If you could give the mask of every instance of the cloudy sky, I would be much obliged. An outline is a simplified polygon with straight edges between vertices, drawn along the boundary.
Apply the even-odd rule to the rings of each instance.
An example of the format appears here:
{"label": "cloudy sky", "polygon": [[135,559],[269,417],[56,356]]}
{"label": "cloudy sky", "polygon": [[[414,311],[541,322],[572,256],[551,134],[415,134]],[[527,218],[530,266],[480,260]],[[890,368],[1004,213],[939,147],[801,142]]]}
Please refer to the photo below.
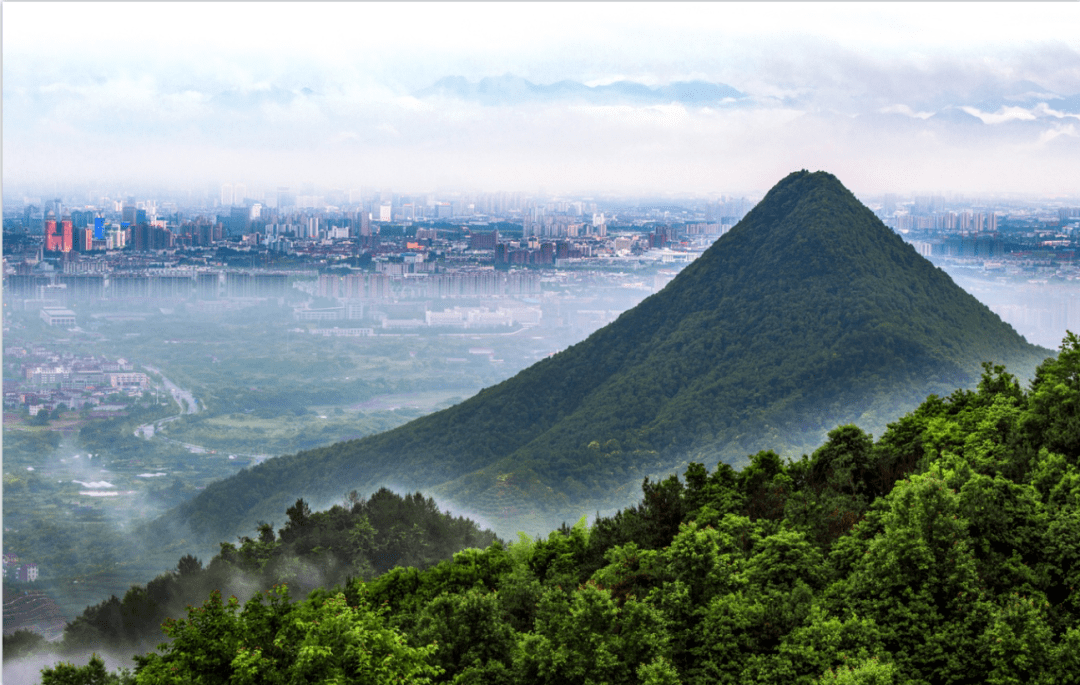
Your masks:
{"label": "cloudy sky", "polygon": [[1077,193],[1080,168],[1080,3],[720,4],[425,3],[3,3],[3,11],[3,181],[14,188],[40,183],[140,183],[192,185],[242,181],[252,187],[311,183],[346,188],[390,188],[402,192],[440,189],[578,192],[713,193],[764,191],[792,169],[830,170],[857,193],[896,191]]}

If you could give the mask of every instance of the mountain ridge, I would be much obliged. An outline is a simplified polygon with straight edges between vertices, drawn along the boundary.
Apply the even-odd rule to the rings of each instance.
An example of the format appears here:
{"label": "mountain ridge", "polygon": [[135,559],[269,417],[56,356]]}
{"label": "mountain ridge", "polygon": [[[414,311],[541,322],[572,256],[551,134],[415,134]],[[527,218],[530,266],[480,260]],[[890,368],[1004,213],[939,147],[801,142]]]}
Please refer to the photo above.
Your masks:
{"label": "mountain ridge", "polygon": [[463,99],[475,100],[487,105],[521,104],[527,102],[578,100],[599,104],[633,103],[638,104],[667,104],[675,102],[691,106],[726,105],[745,98],[745,94],[728,85],[698,80],[673,82],[665,86],[653,87],[627,80],[594,86],[570,80],[564,80],[549,84],[536,84],[524,78],[507,73],[496,77],[485,77],[474,83],[461,76],[449,76],[441,78],[432,85],[414,93],[419,98],[437,95],[447,95]]}

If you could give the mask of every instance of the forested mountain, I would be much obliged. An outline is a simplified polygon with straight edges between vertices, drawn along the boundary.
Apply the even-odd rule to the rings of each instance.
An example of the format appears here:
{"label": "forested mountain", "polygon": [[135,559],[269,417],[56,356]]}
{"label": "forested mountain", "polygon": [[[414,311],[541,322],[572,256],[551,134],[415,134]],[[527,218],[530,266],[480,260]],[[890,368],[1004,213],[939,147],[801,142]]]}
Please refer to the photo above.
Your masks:
{"label": "forested mountain", "polygon": [[589,338],[458,405],[378,435],[272,460],[210,487],[159,522],[156,531],[173,524],[204,542],[235,535],[274,515],[299,496],[316,501],[339,497],[343,490],[388,484],[424,489],[443,501],[482,517],[500,534],[543,531],[597,509],[611,510],[630,503],[643,476],[684,468],[689,461],[740,464],[748,454],[768,448],[790,457],[813,449],[834,426],[853,422],[874,433],[931,394],[975,385],[982,361],[1006,364],[1023,378],[1052,352],[1033,346],[887,228],[831,174],[800,171],[782,179],[746,217],[663,289]]}
{"label": "forested mountain", "polygon": [[[317,591],[302,602],[290,603],[282,587],[257,596],[244,605],[216,594],[163,628],[174,641],[136,660],[136,673],[111,682],[168,683],[422,682],[459,684],[654,685],[863,683],[868,684],[1074,684],[1080,669],[1080,340],[1069,333],[1060,355],[1041,364],[1028,390],[1002,368],[987,365],[976,388],[927,398],[918,408],[889,425],[877,442],[853,424],[837,427],[811,456],[787,463],[772,451],[758,452],[740,472],[723,463],[711,471],[692,463],[682,480],[644,481],[642,501],[609,517],[553,531],[548,536],[464,551],[427,570],[395,568],[370,581]],[[47,669],[43,684],[110,682],[101,663]]]}

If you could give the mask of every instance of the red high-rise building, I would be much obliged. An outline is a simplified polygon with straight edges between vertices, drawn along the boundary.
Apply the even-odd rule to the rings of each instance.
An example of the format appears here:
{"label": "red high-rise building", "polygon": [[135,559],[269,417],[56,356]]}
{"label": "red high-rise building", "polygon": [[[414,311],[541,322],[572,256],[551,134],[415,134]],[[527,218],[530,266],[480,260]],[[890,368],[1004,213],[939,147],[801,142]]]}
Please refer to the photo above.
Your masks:
{"label": "red high-rise building", "polygon": [[45,220],[46,251],[58,251],[62,249],[62,235],[57,235],[57,225],[56,220]]}
{"label": "red high-rise building", "polygon": [[73,223],[70,218],[62,221],[62,252],[72,252],[74,245],[74,238]]}

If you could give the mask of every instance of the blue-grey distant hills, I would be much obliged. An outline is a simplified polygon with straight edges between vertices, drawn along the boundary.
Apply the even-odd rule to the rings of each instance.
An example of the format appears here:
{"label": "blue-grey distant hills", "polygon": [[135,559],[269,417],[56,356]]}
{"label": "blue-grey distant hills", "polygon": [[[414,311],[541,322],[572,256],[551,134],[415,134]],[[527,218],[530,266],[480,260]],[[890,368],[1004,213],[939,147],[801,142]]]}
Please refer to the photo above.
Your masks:
{"label": "blue-grey distant hills", "polygon": [[[981,119],[963,110],[971,107],[986,114],[994,114],[1006,109],[1017,108],[1026,111],[1036,119],[1057,118],[1056,114],[1073,115],[1080,114],[1080,94],[1061,94],[1027,79],[1008,82],[986,84],[964,92],[948,90],[909,93],[901,101],[915,111],[929,111],[935,113],[931,119],[935,122],[965,126],[982,123]],[[1040,105],[1046,105],[1051,111],[1042,111]]]}
{"label": "blue-grey distant hills", "polygon": [[941,110],[930,117],[929,121],[933,122],[964,126],[982,126],[984,122],[980,118],[961,109],[956,107],[949,107]]}
{"label": "blue-grey distant hills", "polygon": [[985,112],[995,112],[1002,108],[1009,107],[1032,108],[1044,102],[1053,110],[1069,114],[1080,114],[1080,94],[1062,95],[1029,80],[1021,80],[996,88],[983,88],[969,95],[970,104]]}
{"label": "blue-grey distant hills", "polygon": [[585,340],[456,405],[381,434],[271,460],[210,486],[165,519],[209,543],[251,532],[259,520],[271,520],[299,496],[321,503],[354,489],[367,493],[382,484],[421,489],[466,512],[479,514],[502,535],[544,532],[586,513],[626,506],[639,498],[642,478],[683,468],[687,461],[740,464],[758,450],[773,449],[788,457],[812,452],[835,426],[852,423],[876,434],[933,393],[945,395],[979,381],[982,362],[1001,363],[1023,378],[1053,352],[1032,345],[888,228],[831,174],[801,171],[782,179],[748,215],[661,290]]}
{"label": "blue-grey distant hills", "polygon": [[415,93],[416,97],[444,96],[479,102],[486,105],[511,105],[535,102],[550,102],[573,101],[594,104],[668,104],[675,102],[690,106],[713,106],[733,104],[746,98],[745,94],[728,85],[697,80],[674,82],[664,86],[654,87],[631,81],[620,81],[604,85],[590,86],[571,80],[565,80],[549,84],[537,84],[518,76],[507,74],[496,77],[485,77],[474,83],[461,76],[444,77],[431,86]]}

